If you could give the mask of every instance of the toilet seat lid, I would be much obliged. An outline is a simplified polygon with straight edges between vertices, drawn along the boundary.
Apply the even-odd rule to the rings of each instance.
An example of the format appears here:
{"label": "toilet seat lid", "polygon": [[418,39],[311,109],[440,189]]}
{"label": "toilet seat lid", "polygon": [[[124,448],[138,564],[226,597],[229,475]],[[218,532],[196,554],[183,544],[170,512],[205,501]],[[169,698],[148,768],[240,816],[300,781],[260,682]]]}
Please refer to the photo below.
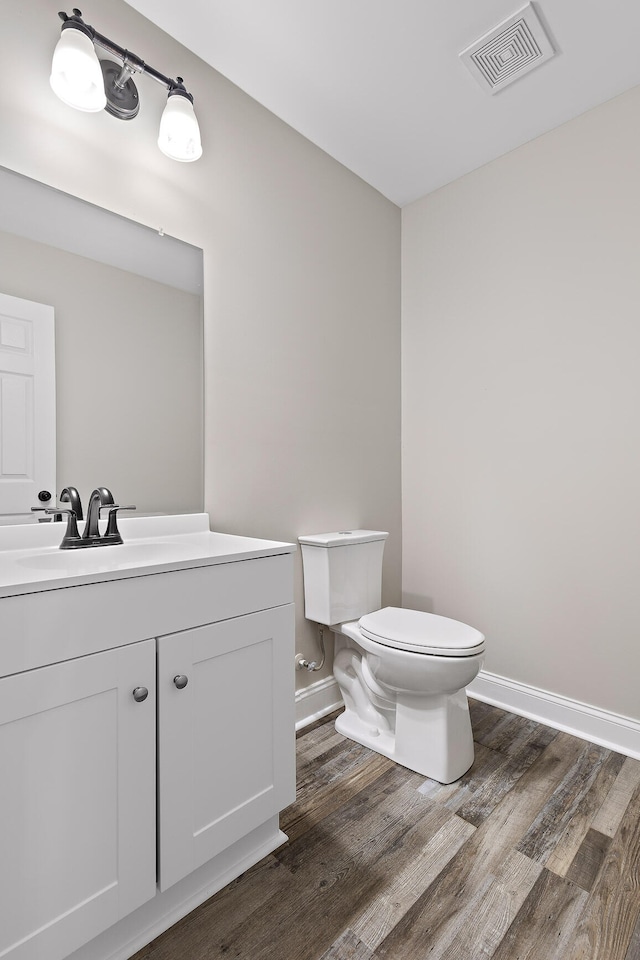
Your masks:
{"label": "toilet seat lid", "polygon": [[470,656],[480,653],[484,650],[484,635],[476,629],[458,621],[425,612],[391,607],[387,607],[362,617],[359,621],[360,630],[365,637],[383,645],[418,653],[442,656],[457,657]]}

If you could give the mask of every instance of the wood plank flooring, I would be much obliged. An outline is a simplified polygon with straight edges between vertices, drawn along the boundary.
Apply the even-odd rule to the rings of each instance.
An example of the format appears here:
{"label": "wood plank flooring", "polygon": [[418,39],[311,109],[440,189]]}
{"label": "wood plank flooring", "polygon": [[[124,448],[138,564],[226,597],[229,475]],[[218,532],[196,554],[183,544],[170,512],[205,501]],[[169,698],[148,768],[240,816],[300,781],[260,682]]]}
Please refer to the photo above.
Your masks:
{"label": "wood plank flooring", "polygon": [[477,758],[469,773],[447,787],[425,779],[336,734],[331,717],[303,730],[298,738],[298,789],[296,802],[284,812],[281,825],[289,841],[138,953],[135,960],[468,960],[640,960],[640,762],[478,702],[470,702]]}

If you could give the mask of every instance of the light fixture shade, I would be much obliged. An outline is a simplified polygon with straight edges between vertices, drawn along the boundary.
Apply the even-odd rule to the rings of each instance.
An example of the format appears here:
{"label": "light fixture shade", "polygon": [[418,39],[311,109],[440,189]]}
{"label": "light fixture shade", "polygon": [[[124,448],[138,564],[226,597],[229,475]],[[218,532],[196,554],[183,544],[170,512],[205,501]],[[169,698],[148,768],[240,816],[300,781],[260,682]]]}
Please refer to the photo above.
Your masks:
{"label": "light fixture shade", "polygon": [[106,100],[102,73],[92,40],[80,30],[72,27],[63,30],[54,52],[50,80],[51,88],[61,100],[70,106],[86,112],[97,112],[105,108]]}
{"label": "light fixture shade", "polygon": [[202,154],[202,150],[199,125],[190,99],[181,93],[170,93],[161,118],[158,140],[158,146],[163,153],[172,159],[184,162],[191,162],[197,160]]}

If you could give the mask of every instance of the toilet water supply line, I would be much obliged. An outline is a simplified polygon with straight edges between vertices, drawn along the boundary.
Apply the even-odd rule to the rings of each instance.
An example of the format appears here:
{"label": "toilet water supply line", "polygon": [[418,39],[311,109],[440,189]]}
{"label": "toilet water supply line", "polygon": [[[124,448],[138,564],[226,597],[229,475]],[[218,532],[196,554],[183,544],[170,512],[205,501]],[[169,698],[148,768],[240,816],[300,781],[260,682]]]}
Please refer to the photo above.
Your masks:
{"label": "toilet water supply line", "polygon": [[319,670],[324,666],[326,655],[324,641],[324,627],[318,623],[319,633],[319,641],[322,657],[319,663],[315,661],[309,661],[304,658],[302,654],[296,654],[295,661],[296,665],[296,669],[305,669],[310,672],[314,672]]}

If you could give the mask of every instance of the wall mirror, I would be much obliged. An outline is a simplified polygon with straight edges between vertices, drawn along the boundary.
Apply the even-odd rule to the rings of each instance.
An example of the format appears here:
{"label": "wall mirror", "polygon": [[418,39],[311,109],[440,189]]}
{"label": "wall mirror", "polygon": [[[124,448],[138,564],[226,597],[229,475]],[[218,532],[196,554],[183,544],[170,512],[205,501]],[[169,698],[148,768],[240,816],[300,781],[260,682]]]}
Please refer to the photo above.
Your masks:
{"label": "wall mirror", "polygon": [[[85,500],[94,487],[102,485],[112,489],[117,502],[136,504],[139,514],[192,512],[203,510],[203,271],[202,250],[6,169],[0,168],[0,293],[52,305],[55,312],[56,441],[56,491],[74,484]],[[0,502],[0,514],[11,520]]]}

